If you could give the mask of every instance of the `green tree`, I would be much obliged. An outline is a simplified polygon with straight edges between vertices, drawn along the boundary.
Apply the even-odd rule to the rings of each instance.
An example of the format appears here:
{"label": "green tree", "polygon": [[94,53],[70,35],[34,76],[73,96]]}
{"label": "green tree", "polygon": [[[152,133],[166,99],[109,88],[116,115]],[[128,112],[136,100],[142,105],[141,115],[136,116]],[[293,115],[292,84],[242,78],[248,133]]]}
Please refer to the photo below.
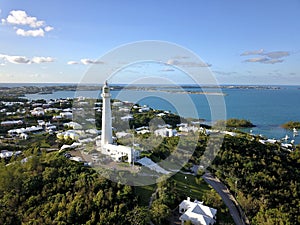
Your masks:
{"label": "green tree", "polygon": [[128,212],[126,217],[127,217],[129,222],[134,225],[144,225],[149,224],[150,219],[149,210],[148,208],[144,207],[135,207],[133,210]]}
{"label": "green tree", "polygon": [[184,222],[184,225],[192,225],[192,222],[189,220],[188,220]]}
{"label": "green tree", "polygon": [[150,213],[151,211],[151,219],[154,223],[155,224],[159,225],[166,224],[166,220],[169,216],[171,212],[168,206],[162,203],[158,200],[154,200],[151,206]]}
{"label": "green tree", "polygon": [[254,219],[253,222],[254,225],[262,225],[260,224],[269,225],[291,225],[288,214],[283,212],[279,209],[266,209],[268,210],[262,209],[257,215]]}

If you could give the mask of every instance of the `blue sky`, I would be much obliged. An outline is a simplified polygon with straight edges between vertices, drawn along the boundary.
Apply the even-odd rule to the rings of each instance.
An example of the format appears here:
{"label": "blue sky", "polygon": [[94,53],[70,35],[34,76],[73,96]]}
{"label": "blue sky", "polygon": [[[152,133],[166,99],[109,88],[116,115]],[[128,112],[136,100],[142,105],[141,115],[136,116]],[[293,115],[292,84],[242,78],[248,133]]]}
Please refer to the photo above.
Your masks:
{"label": "blue sky", "polygon": [[[185,1],[173,0],[155,1],[133,0],[93,0],[87,1],[53,0],[49,1],[31,0],[22,1],[16,0],[1,0],[0,5],[0,82],[79,82],[91,66],[107,63],[99,60],[107,52],[121,45],[137,41],[150,40],[160,40],[177,44],[190,50],[200,57],[221,84],[300,84],[300,0],[259,0],[249,1],[229,0],[209,1],[195,0]],[[175,76],[177,71],[173,71]]]}

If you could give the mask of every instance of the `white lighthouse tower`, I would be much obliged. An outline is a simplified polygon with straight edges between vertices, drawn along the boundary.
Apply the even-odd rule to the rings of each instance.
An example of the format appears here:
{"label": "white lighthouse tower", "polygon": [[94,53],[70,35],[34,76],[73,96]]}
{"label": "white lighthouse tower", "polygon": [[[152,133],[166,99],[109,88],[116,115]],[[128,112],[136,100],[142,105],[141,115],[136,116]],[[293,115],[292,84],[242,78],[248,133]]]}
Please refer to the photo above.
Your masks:
{"label": "white lighthouse tower", "polygon": [[102,153],[102,154],[110,156],[113,160],[117,161],[121,161],[124,156],[127,156],[127,160],[129,164],[135,161],[139,156],[139,151],[135,151],[130,147],[121,145],[113,144],[112,131],[112,120],[111,107],[110,100],[111,96],[109,87],[106,81],[102,89],[102,128],[101,140],[99,144],[96,142],[99,147],[99,149]]}
{"label": "white lighthouse tower", "polygon": [[110,98],[111,96],[109,87],[106,81],[102,89],[102,95],[101,93],[102,99],[102,123],[102,128],[101,145],[103,146],[107,144],[111,144],[113,143],[112,134],[112,126],[111,109]]}

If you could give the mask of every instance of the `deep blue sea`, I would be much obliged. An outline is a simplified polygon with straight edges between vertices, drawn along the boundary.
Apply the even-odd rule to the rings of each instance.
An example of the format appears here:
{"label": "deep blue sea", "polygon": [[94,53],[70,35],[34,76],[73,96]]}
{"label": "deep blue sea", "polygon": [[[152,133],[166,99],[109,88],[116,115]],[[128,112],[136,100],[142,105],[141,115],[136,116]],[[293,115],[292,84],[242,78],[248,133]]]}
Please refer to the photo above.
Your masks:
{"label": "deep blue sea", "polygon": [[[300,121],[300,86],[275,86],[281,88],[276,90],[270,89],[231,89],[225,88],[221,90],[225,94],[224,98],[227,118],[238,118],[250,120],[257,127],[251,129],[254,134],[261,134],[269,138],[274,138],[278,139],[282,138],[287,134],[298,143],[300,143],[300,136],[293,137],[292,132],[281,128],[280,125],[289,121]],[[136,103],[143,105],[147,105],[155,109],[169,110],[182,116],[187,117],[197,117],[206,120],[208,124],[212,120],[211,111],[218,110],[219,105],[214,105],[214,99],[222,98],[222,96],[193,94],[187,94],[160,92],[146,92],[130,90],[124,91],[112,91],[112,97]],[[79,96],[98,98],[100,93],[100,87],[98,91],[83,91],[76,93],[72,91],[59,91],[52,94],[35,94],[25,95],[30,99],[40,99],[42,98],[47,100],[52,99]],[[26,84],[27,86],[34,85],[44,86],[59,85],[57,84]],[[1,86],[24,86],[24,84],[1,84]],[[191,106],[191,101],[197,111],[195,116]],[[191,88],[185,90],[200,91],[200,89]],[[212,99],[210,106],[207,98]],[[214,92],[216,90],[212,88],[210,91]],[[249,132],[250,129],[245,129]]]}

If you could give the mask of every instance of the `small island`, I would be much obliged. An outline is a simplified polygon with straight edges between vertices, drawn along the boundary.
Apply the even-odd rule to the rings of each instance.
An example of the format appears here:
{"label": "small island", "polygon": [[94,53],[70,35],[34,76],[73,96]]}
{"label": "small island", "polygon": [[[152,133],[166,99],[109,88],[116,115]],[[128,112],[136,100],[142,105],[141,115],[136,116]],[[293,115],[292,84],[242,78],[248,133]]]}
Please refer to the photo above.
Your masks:
{"label": "small island", "polygon": [[296,129],[300,129],[300,122],[298,121],[290,121],[282,125],[281,126],[281,127],[287,129],[291,129],[291,130],[295,128]]}
{"label": "small island", "polygon": [[249,121],[249,120],[233,118],[231,118],[227,120],[221,120],[217,121],[215,125],[218,127],[219,126],[224,126],[234,128],[249,128],[254,127],[256,126]]}

